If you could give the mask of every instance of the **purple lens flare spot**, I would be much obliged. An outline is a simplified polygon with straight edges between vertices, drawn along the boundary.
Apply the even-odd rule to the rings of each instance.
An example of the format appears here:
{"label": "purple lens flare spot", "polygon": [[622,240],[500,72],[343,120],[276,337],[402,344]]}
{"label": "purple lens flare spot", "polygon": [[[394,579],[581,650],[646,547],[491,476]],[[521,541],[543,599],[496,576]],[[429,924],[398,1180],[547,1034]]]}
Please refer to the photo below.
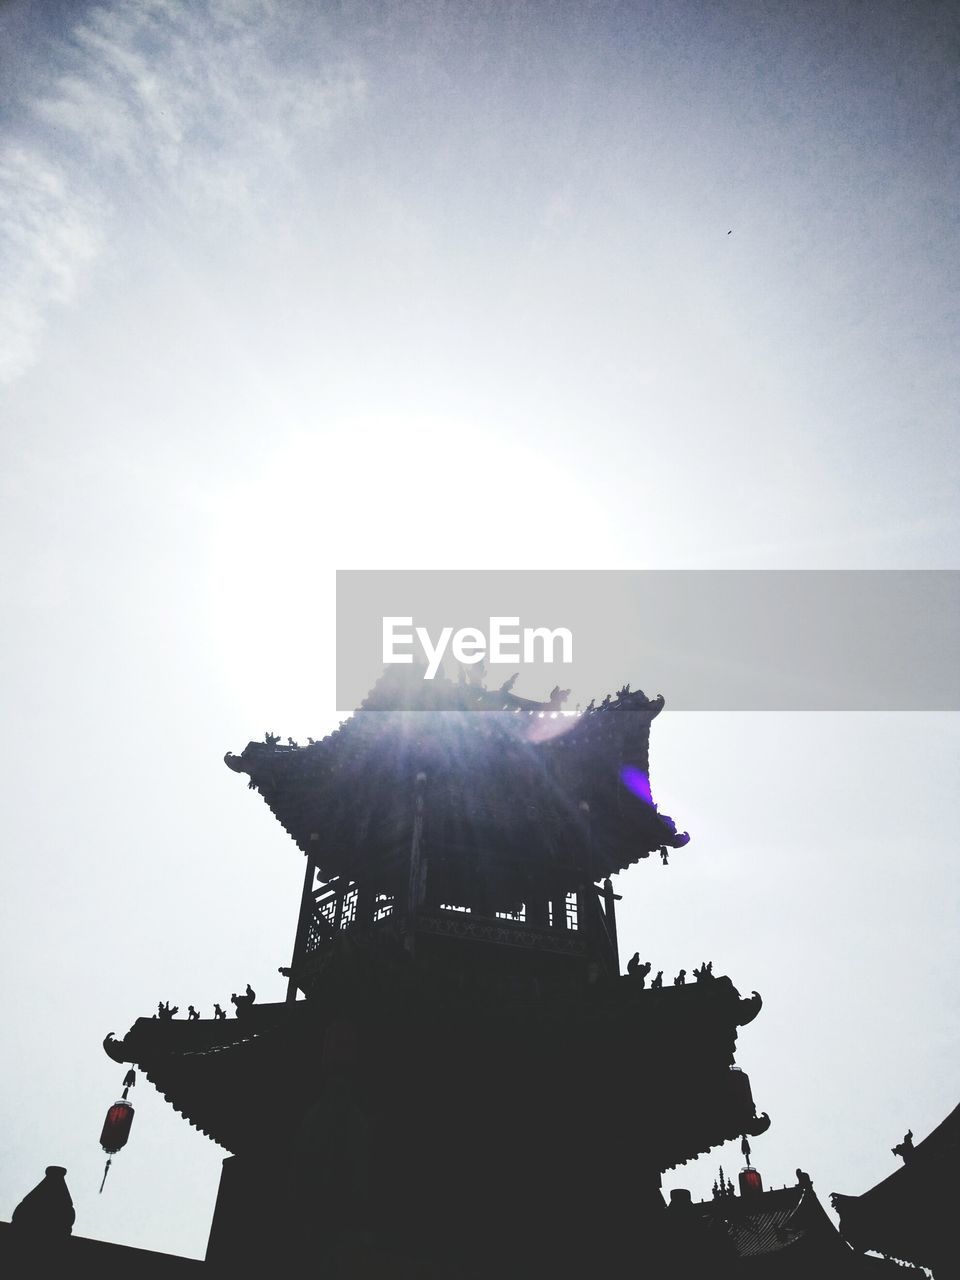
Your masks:
{"label": "purple lens flare spot", "polygon": [[621,780],[628,790],[649,806],[653,806],[649,777],[647,773],[632,765],[623,765],[620,771]]}

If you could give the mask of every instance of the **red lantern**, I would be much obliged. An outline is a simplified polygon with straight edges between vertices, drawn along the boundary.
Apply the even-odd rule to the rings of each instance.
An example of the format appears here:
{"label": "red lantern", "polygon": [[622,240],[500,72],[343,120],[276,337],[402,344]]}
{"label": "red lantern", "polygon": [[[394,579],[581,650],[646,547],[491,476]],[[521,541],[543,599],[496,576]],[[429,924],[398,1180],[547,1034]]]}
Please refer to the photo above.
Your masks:
{"label": "red lantern", "polygon": [[730,1095],[734,1105],[738,1109],[750,1117],[754,1112],[754,1105],[749,1077],[742,1069],[736,1066],[730,1066],[728,1078]]}
{"label": "red lantern", "polygon": [[122,1097],[108,1109],[100,1137],[101,1147],[108,1155],[100,1190],[101,1194],[113,1159],[113,1155],[119,1152],[127,1143],[135,1114],[133,1105],[127,1100],[128,1090],[135,1085],[136,1079],[135,1073],[131,1068],[124,1077]]}
{"label": "red lantern", "polygon": [[740,1171],[739,1178],[740,1193],[742,1197],[748,1197],[760,1195],[764,1192],[760,1172],[751,1166],[747,1166]]}
{"label": "red lantern", "polygon": [[128,1140],[135,1112],[131,1103],[124,1099],[116,1102],[108,1109],[100,1138],[102,1148],[109,1155],[116,1154],[125,1146]]}

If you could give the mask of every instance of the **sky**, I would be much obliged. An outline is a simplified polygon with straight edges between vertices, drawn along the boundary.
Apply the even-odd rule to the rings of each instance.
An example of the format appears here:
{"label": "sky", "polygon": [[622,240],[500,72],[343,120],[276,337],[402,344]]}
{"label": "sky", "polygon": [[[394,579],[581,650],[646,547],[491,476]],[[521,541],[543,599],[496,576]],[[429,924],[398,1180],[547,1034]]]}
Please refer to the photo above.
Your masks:
{"label": "sky", "polygon": [[[958,64],[960,17],[945,3],[559,2],[167,0],[9,0],[0,7],[0,544],[4,707],[0,1215],[6,1218],[51,1162],[67,1166],[79,1234],[202,1257],[224,1152],[189,1126],[143,1081],[132,1136],[100,1197],[99,1127],[123,1075],[99,1046],[165,999],[206,1009],[251,981],[261,1000],[281,999],[299,899],[301,857],[262,803],[221,761],[269,728],[304,739],[335,728],[333,574],[343,568],[957,569]],[[670,974],[705,960],[766,1002],[737,1049],[772,1128],[754,1143],[754,1162],[772,1186],[808,1169],[820,1195],[861,1192],[894,1169],[890,1148],[909,1127],[921,1138],[958,1102],[958,719],[949,713],[673,713],[669,689],[650,747],[653,796],[693,838],[665,869],[654,858],[618,878],[621,944]],[[741,1162],[737,1143],[663,1177],[700,1195]]]}

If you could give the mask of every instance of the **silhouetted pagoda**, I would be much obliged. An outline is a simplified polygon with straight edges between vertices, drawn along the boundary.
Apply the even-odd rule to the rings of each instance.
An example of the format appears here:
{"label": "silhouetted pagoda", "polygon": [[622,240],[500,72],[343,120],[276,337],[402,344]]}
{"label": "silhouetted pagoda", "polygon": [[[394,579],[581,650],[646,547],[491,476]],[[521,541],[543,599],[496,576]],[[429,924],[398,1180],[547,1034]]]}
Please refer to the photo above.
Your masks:
{"label": "silhouetted pagoda", "polygon": [[659,1190],[661,1172],[744,1133],[760,1133],[770,1122],[756,1113],[748,1079],[733,1063],[738,1028],[758,1013],[760,997],[741,999],[730,980],[703,969],[696,982],[652,989],[641,970],[621,977],[611,875],[658,851],[664,859],[689,840],[654,804],[649,789],[649,731],[664,702],[626,689],[579,716],[563,715],[559,690],[545,704],[442,679],[427,684],[409,669],[382,678],[357,713],[323,741],[300,746],[271,737],[225,759],[265,800],[305,857],[305,877],[285,1003],[238,1003],[236,1019],[190,1021],[140,1018],[123,1040],[105,1042],[112,1059],[138,1065],[179,1112],[227,1149],[207,1261],[243,1269],[308,1259],[317,1275],[521,1277],[611,1274],[622,1264],[658,1263],[658,1275],[684,1275],[684,1249]]}

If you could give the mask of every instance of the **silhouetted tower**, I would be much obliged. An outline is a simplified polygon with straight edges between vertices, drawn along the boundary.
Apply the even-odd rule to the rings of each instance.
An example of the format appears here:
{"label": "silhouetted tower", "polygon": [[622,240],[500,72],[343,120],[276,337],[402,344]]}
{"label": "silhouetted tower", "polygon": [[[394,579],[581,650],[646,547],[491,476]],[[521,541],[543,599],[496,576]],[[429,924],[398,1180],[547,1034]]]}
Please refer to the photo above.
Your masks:
{"label": "silhouetted tower", "polygon": [[654,805],[649,789],[648,732],[664,702],[626,691],[577,717],[563,715],[557,706],[440,679],[428,684],[409,670],[383,677],[356,714],[325,740],[301,748],[271,737],[225,759],[230,768],[246,775],[305,856],[305,874],[285,1002],[238,1009],[238,1020],[138,1021],[122,1042],[107,1041],[111,1057],[138,1064],[182,1113],[235,1154],[226,1162],[207,1258],[246,1266],[306,1257],[325,1275],[362,1265],[448,1277],[579,1276],[635,1255],[653,1260],[669,1226],[659,1187],[661,1171],[770,1122],[757,1116],[746,1074],[732,1069],[737,1029],[760,1010],[759,996],[742,1000],[727,977],[656,989],[620,972],[611,875],[663,848],[681,849],[689,839]]}

